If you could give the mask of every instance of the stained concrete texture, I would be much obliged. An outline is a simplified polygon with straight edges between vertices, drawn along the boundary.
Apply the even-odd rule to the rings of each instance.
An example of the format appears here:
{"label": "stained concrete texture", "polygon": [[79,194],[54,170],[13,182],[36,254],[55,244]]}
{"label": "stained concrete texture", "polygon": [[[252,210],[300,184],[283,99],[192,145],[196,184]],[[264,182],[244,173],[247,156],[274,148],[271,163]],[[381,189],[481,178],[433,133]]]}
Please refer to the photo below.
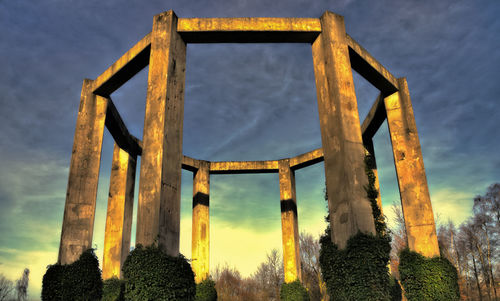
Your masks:
{"label": "stained concrete texture", "polygon": [[181,167],[183,157],[182,152],[182,141],[186,52],[186,45],[177,32],[177,16],[171,11],[154,16],[151,40],[151,48],[145,118],[144,125],[142,157],[141,161],[139,191],[136,244],[149,245],[155,243],[169,255],[175,256],[179,255]]}
{"label": "stained concrete texture", "polygon": [[407,83],[405,78],[398,79],[399,91],[390,95],[384,99],[385,106],[387,114],[387,121],[389,129],[401,199],[406,231],[408,239],[408,245],[410,249],[429,257],[439,255],[439,250],[433,213],[420,144]]}
{"label": "stained concrete texture", "polygon": [[325,175],[331,226],[332,230],[332,240],[340,249],[344,248],[348,239],[360,231],[364,233],[374,233],[375,229],[371,206],[364,188],[369,182],[365,173],[364,158],[364,147],[362,142],[361,131],[348,48],[343,17],[330,12],[325,12],[321,18],[322,32],[312,45],[312,49],[318,101],[318,108],[324,156]]}
{"label": "stained concrete texture", "polygon": [[92,247],[92,241],[98,182],[103,135],[107,106],[107,99],[93,94],[92,90],[93,80],[86,79],[83,83],[80,105],[77,119],[71,160],[69,174],[59,253],[58,260],[59,264],[69,264],[77,260],[83,251]]}
{"label": "stained concrete texture", "polygon": [[193,202],[192,225],[192,259],[191,263],[193,271],[195,274],[195,282],[199,283],[209,276],[210,235],[209,216],[210,175],[210,162],[202,162],[199,169],[193,174]]}
{"label": "stained concrete texture", "polygon": [[298,279],[301,280],[301,267],[299,241],[298,220],[296,199],[295,178],[294,172],[290,167],[290,159],[279,160],[279,174],[280,196],[281,219],[282,229],[283,256],[284,270],[284,279],[287,284]]}
{"label": "stained concrete texture", "polygon": [[132,222],[134,189],[136,168],[136,157],[131,155],[122,149],[115,143],[112,164],[106,221],[104,243],[102,274],[103,279],[108,279],[114,277],[122,278],[122,274],[121,270],[124,262],[130,251],[130,246]]}

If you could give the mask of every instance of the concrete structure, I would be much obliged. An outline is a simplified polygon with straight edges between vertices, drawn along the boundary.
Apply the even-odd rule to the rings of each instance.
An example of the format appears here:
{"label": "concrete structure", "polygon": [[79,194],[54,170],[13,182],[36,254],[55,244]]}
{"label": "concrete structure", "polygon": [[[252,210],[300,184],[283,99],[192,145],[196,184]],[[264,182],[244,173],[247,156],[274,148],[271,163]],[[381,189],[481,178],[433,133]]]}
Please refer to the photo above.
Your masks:
{"label": "concrete structure", "polygon": [[[348,238],[359,231],[370,233],[375,232],[372,211],[363,186],[368,183],[365,172],[364,157],[366,153],[375,156],[372,138],[384,120],[388,120],[410,248],[428,256],[439,255],[434,222],[422,157],[406,80],[396,78],[345,32],[343,17],[327,11],[320,18],[200,18],[183,19],[168,11],[154,17],[152,30],[96,79],[84,81],[74,140],[58,262],[65,264],[75,261],[84,250],[91,247],[100,159],[104,126],[108,129],[115,141],[108,207],[103,266],[103,278],[120,275],[121,265],[129,250],[136,157],[141,156],[136,242],[146,245],[156,244],[167,253],[176,256],[179,252],[180,204],[180,178],[182,168],[193,172],[193,201],[192,266],[198,283],[209,275],[209,214],[210,174],[275,173],[279,176],[285,282],[301,279],[297,204],[294,173],[301,168],[324,161],[333,242],[343,249]],[[312,47],[322,142],[323,147],[295,157],[266,161],[210,162],[184,156],[182,152],[182,134],[186,53],[186,43],[311,43]],[[130,135],[109,95],[149,64],[149,71],[143,142]],[[356,71],[381,92],[364,121],[360,123],[351,70]],[[377,175],[375,163],[371,168]]]}

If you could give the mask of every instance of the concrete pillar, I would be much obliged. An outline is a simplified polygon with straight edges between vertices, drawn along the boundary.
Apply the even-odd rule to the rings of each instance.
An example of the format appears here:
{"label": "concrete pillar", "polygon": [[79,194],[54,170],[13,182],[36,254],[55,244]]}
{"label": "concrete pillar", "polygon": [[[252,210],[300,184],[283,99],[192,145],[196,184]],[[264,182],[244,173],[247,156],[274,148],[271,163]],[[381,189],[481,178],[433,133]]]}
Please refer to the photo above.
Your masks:
{"label": "concrete pillar", "polygon": [[106,222],[104,244],[102,275],[103,279],[108,279],[114,276],[120,278],[122,277],[121,270],[123,264],[130,251],[130,247],[133,207],[136,164],[136,157],[130,155],[115,143],[114,149],[109,192]]}
{"label": "concrete pillar", "polygon": [[367,141],[363,141],[365,148],[365,154],[370,156],[372,157],[371,161],[372,165],[371,164],[370,168],[374,174],[375,178],[374,188],[375,186],[375,188],[378,192],[377,200],[376,201],[382,215],[383,215],[383,210],[381,196],[380,191],[380,187],[377,168],[376,160],[374,151],[373,140],[371,139]]}
{"label": "concrete pillar", "polygon": [[83,83],[80,105],[77,119],[70,167],[61,237],[58,262],[62,264],[69,264],[77,260],[83,251],[92,247],[92,241],[97,189],[101,155],[102,143],[107,107],[107,99],[93,94],[92,90],[93,80],[86,79]]}
{"label": "concrete pillar", "polygon": [[431,257],[439,254],[439,250],[433,213],[425,172],[422,154],[417,131],[407,83],[405,78],[398,79],[399,91],[385,98],[384,102],[387,115],[387,121],[389,129],[398,181],[405,224],[409,248],[426,256]]}
{"label": "concrete pillar", "polygon": [[295,176],[294,171],[290,169],[289,159],[286,159],[278,161],[279,169],[280,199],[282,231],[283,254],[284,272],[285,283],[293,282],[297,279],[301,280],[301,267],[299,241],[298,221],[296,201]]}
{"label": "concrete pillar", "polygon": [[209,276],[209,261],[210,239],[209,216],[210,175],[209,174],[210,169],[209,162],[201,161],[199,169],[193,174],[193,202],[192,225],[192,268],[195,274],[195,282],[198,283],[205,279]]}
{"label": "concrete pillar", "polygon": [[343,17],[327,11],[320,17],[322,32],[312,44],[312,49],[318,101],[318,108],[324,157],[325,174],[332,235],[332,240],[340,249],[344,248],[348,239],[360,231],[366,233],[375,233],[372,209],[364,188],[369,183],[365,171],[364,158],[365,154],[362,140],[360,124],[349,56]]}
{"label": "concrete pillar", "polygon": [[173,11],[168,11],[154,17],[153,28],[151,35],[151,48],[146,106],[143,137],[143,150],[141,160],[136,244],[149,245],[156,243],[168,254],[172,256],[177,256],[179,252],[181,174],[184,95],[186,45],[176,30],[177,26],[177,18]]}

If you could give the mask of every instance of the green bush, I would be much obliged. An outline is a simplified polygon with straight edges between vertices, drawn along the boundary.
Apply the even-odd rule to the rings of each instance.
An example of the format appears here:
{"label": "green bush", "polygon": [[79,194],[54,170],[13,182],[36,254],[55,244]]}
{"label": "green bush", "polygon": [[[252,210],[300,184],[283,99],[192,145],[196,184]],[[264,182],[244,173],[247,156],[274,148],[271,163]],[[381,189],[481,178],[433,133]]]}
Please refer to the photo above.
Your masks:
{"label": "green bush", "polygon": [[392,277],[390,278],[391,288],[391,300],[394,301],[401,301],[402,299],[402,290],[398,280],[396,278]]}
{"label": "green bush", "polygon": [[280,290],[280,300],[287,301],[309,301],[310,299],[308,293],[306,289],[301,283],[298,279],[294,281],[289,283],[283,283]]}
{"label": "green bush", "polygon": [[100,300],[102,296],[102,290],[103,284],[99,267],[99,263],[93,249],[89,249],[82,253],[78,260],[69,265],[62,265],[56,264],[48,267],[47,271],[43,278],[42,287],[42,300]]}
{"label": "green bush", "polygon": [[103,296],[102,301],[123,301],[124,297],[125,281],[121,280],[116,277],[115,277],[108,279],[103,282]]}
{"label": "green bush", "polygon": [[168,256],[156,246],[151,246],[145,247],[138,245],[128,256],[122,268],[126,280],[125,289],[125,299],[130,300],[149,300],[153,301],[168,300],[193,300],[196,293],[196,288],[194,280],[194,275],[190,265],[182,255],[175,257]]}
{"label": "green bush", "polygon": [[320,264],[324,281],[325,281],[329,294],[337,300],[390,300],[391,292],[391,286],[388,268],[389,257],[389,253],[391,249],[389,237],[383,236],[377,236],[369,234],[358,233],[347,241],[346,249],[340,250],[331,241],[330,236],[326,235],[322,236],[320,240],[321,247],[320,254]]}
{"label": "green bush", "polygon": [[408,301],[419,300],[460,300],[457,272],[453,265],[446,259],[438,256],[431,258],[427,258],[416,252],[405,249],[399,253],[400,260],[399,269],[401,282],[405,292],[405,295]]}
{"label": "green bush", "polygon": [[215,287],[215,283],[212,279],[208,278],[196,285],[196,293],[195,300],[198,301],[216,301],[217,299],[217,292]]}
{"label": "green bush", "polygon": [[55,264],[47,267],[47,271],[43,277],[42,283],[42,287],[41,300],[62,300],[63,293],[62,282],[64,275],[65,266],[59,264]]}

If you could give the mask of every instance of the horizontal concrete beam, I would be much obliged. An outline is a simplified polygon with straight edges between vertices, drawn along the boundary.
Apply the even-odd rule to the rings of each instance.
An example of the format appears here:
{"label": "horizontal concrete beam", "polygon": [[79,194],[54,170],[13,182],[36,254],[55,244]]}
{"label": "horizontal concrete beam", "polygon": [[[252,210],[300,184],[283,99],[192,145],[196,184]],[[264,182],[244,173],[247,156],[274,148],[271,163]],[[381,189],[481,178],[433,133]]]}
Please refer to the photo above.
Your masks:
{"label": "horizontal concrete beam", "polygon": [[184,155],[182,161],[182,169],[190,171],[195,172],[200,168],[200,163],[201,165],[202,160],[195,159]]}
{"label": "horizontal concrete beam", "polygon": [[390,95],[398,90],[397,79],[381,64],[366,50],[347,34],[347,43],[349,47],[349,52],[351,67],[373,85],[386,95]]}
{"label": "horizontal concrete beam", "polygon": [[279,173],[278,161],[235,161],[213,162],[210,163],[210,174],[237,174],[260,173]]}
{"label": "horizontal concrete beam", "polygon": [[323,149],[322,148],[318,148],[318,149],[302,154],[292,158],[290,158],[290,167],[292,170],[296,170],[324,161],[323,153]]}
{"label": "horizontal concrete beam", "polygon": [[381,93],[379,95],[373,104],[369,112],[365,118],[362,124],[361,129],[364,142],[365,141],[371,140],[386,118],[386,113],[384,103],[384,98]]}
{"label": "horizontal concrete beam", "polygon": [[114,104],[110,98],[108,98],[108,103],[105,122],[105,125],[119,147],[127,152],[133,156],[142,155],[142,147],[139,143],[140,141],[136,138],[131,135],[128,130]]}
{"label": "horizontal concrete beam", "polygon": [[104,97],[108,96],[131,78],[149,64],[150,51],[151,45],[151,33],[148,34],[123,55],[94,81],[93,92],[98,95],[104,96]]}
{"label": "horizontal concrete beam", "polygon": [[313,18],[180,18],[178,21],[177,30],[186,43],[312,43],[321,31],[321,25],[319,19]]}

